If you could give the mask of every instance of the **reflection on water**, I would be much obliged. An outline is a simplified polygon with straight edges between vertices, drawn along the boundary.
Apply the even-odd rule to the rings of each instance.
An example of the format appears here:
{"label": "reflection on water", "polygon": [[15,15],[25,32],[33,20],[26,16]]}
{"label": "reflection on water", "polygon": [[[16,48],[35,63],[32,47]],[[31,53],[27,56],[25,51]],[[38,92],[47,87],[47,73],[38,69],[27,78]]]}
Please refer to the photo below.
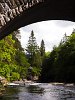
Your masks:
{"label": "reflection on water", "polygon": [[38,85],[28,85],[24,87],[18,87],[20,86],[16,87],[8,87],[7,86],[6,91],[3,96],[0,96],[0,100],[75,100],[75,87],[73,86],[58,85],[48,84],[40,84]]}
{"label": "reflection on water", "polygon": [[27,89],[29,93],[33,93],[42,94],[44,93],[44,88],[40,88],[39,86],[29,86]]}

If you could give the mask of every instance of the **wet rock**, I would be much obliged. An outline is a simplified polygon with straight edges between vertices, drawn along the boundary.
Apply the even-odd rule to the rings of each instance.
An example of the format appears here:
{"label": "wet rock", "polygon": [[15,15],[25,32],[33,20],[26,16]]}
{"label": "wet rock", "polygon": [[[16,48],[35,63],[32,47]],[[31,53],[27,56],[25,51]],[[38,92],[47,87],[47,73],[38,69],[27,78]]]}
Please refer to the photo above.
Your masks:
{"label": "wet rock", "polygon": [[6,78],[1,76],[0,77],[0,82],[4,88],[4,86],[7,86],[8,82]]}

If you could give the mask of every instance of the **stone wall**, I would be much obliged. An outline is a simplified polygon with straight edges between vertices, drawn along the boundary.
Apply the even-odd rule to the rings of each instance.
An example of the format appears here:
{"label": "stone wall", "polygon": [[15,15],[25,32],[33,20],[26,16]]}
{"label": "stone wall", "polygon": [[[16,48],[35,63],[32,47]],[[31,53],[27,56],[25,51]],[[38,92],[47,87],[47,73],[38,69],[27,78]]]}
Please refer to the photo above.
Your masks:
{"label": "stone wall", "polygon": [[45,0],[0,0],[0,28],[5,25],[5,24],[11,20],[13,20],[15,17],[16,16],[20,15],[23,11],[38,3],[43,1]]}

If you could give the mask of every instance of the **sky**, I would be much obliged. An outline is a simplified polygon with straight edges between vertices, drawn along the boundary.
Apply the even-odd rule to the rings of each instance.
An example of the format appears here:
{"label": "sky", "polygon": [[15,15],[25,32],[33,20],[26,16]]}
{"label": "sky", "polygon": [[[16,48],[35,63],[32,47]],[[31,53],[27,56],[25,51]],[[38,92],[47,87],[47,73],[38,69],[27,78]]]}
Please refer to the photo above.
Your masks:
{"label": "sky", "polygon": [[75,29],[75,22],[59,20],[51,20],[49,21],[44,21],[28,25],[28,26],[23,27],[19,29],[21,34],[21,44],[23,48],[26,48],[29,38],[30,35],[32,30],[34,31],[34,35],[36,38],[37,44],[40,46],[42,38],[44,40],[46,52],[49,51],[51,51],[52,50],[54,45],[58,46],[65,33],[69,36],[72,32],[73,30],[74,27]]}

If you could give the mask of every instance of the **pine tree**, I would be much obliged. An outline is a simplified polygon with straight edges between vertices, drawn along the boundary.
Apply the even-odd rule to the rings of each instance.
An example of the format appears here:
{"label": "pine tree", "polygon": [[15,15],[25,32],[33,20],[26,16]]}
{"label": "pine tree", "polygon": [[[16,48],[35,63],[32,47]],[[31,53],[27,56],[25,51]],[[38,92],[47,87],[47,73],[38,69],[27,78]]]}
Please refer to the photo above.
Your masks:
{"label": "pine tree", "polygon": [[45,47],[44,40],[42,40],[41,43],[40,51],[41,55],[41,57],[44,57],[45,55]]}
{"label": "pine tree", "polygon": [[34,35],[34,33],[32,29],[30,37],[29,38],[29,39],[26,50],[28,52],[26,52],[29,62],[30,63],[32,67],[40,67],[41,63],[41,59],[39,47],[37,44],[36,39]]}
{"label": "pine tree", "polygon": [[31,63],[31,65],[32,65],[35,53],[37,49],[36,37],[35,39],[34,34],[33,30],[32,29],[31,34],[29,38],[26,50],[28,52],[26,52],[29,59],[29,63]]}

